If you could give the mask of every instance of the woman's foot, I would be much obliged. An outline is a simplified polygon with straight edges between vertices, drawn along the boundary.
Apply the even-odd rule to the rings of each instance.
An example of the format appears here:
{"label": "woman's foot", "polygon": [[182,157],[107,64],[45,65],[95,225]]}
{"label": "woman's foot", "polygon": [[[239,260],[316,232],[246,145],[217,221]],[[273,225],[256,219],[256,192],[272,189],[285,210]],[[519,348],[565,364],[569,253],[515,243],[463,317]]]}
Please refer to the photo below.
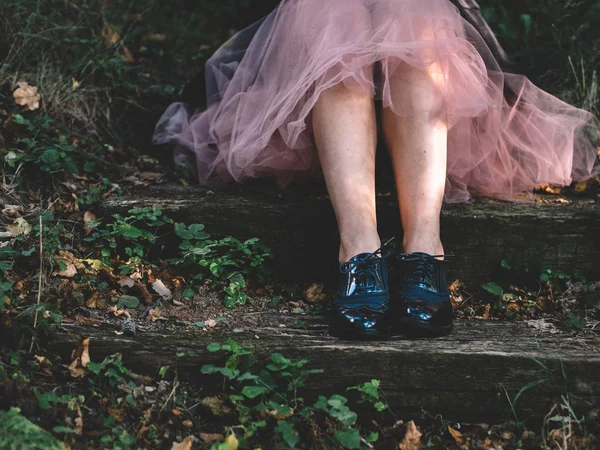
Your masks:
{"label": "woman's foot", "polygon": [[365,252],[356,255],[340,265],[340,278],[332,309],[329,331],[332,336],[348,339],[381,339],[390,337],[389,308],[389,289],[387,260],[389,252],[382,250],[387,243],[373,252]]}

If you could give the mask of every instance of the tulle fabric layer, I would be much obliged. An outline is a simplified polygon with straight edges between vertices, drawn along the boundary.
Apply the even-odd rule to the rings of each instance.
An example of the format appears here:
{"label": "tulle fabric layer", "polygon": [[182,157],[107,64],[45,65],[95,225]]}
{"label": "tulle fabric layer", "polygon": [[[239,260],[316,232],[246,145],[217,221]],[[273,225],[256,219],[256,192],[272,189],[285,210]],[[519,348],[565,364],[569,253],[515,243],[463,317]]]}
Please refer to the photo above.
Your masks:
{"label": "tulle fabric layer", "polygon": [[[409,81],[420,71],[434,82],[436,95],[435,114],[443,113],[448,123],[448,154],[445,202],[467,201],[474,194],[513,200],[541,183],[565,185],[600,173],[597,149],[600,133],[600,123],[592,114],[565,103],[534,85],[525,76],[502,72],[479,33],[460,14],[457,8],[448,0],[288,0],[260,22],[236,35],[216,52],[206,64],[207,108],[199,112],[182,103],[172,103],[156,126],[155,143],[177,143],[176,163],[188,166],[204,185],[215,179],[236,181],[272,175],[284,187],[298,174],[315,173],[319,163],[311,128],[311,111],[322,92],[341,83],[371,95],[399,116],[434,112],[419,110],[425,102],[403,102],[403,92],[393,92],[394,78]],[[410,95],[430,95],[432,83],[413,83]]]}

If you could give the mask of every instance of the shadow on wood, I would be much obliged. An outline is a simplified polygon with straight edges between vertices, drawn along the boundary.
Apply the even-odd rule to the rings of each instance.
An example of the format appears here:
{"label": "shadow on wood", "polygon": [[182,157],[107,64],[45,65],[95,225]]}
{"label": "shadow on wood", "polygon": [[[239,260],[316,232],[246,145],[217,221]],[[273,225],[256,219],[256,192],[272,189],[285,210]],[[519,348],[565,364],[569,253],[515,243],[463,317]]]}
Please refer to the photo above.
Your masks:
{"label": "shadow on wood", "polygon": [[[335,217],[329,199],[319,191],[282,191],[252,188],[245,186],[229,186],[212,190],[199,186],[177,186],[162,185],[137,191],[126,197],[108,197],[103,206],[104,214],[125,213],[132,207],[154,206],[173,218],[190,223],[203,223],[211,234],[217,237],[230,235],[243,239],[257,236],[273,249],[276,275],[281,282],[323,281],[332,282],[337,279],[338,236]],[[600,278],[600,208],[580,203],[564,204],[509,203],[484,199],[463,204],[445,204],[442,213],[442,239],[447,253],[455,253],[456,257],[449,266],[450,281],[458,278],[467,285],[478,287],[482,283],[497,280],[503,259],[513,266],[526,266],[535,278],[545,267],[568,273],[574,270],[581,271],[593,279]],[[379,229],[382,238],[394,236],[401,242],[401,232],[399,212],[395,195],[379,195],[377,199]]]}

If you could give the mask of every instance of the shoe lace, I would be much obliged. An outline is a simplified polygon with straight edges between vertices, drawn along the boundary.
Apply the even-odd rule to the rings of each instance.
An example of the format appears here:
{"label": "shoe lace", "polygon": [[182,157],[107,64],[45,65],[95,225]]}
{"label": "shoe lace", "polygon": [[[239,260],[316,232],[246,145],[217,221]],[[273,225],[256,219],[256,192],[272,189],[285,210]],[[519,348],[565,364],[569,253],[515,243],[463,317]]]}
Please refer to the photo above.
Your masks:
{"label": "shoe lace", "polygon": [[454,254],[434,255],[430,255],[422,253],[401,253],[398,257],[399,260],[406,262],[411,263],[410,271],[406,274],[406,281],[420,283],[433,284],[435,267],[432,263],[435,258],[444,257],[444,260],[437,260],[438,262],[446,264],[450,261],[445,258],[449,257],[451,258],[456,256]]}
{"label": "shoe lace", "polygon": [[385,258],[390,256],[390,251],[384,249],[396,238],[394,236],[376,250],[367,254],[362,254],[340,265],[340,272],[347,274],[352,273],[354,278],[357,291],[360,291],[371,288],[378,278],[376,273],[377,267],[376,265],[371,263],[378,257]]}

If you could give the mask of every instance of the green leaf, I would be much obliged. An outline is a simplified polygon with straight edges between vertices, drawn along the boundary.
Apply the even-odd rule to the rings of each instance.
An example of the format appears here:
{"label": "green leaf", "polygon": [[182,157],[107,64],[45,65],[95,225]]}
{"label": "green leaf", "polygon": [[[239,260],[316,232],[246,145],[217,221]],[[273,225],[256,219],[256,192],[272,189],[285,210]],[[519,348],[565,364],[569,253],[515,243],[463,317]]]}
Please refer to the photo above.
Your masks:
{"label": "green leaf", "polygon": [[249,372],[246,372],[239,377],[238,377],[237,381],[240,382],[250,380],[258,380],[259,378],[258,376],[253,374]]}
{"label": "green leaf", "polygon": [[37,395],[39,406],[42,410],[46,410],[52,408],[52,403],[56,403],[60,401],[60,397],[53,391],[42,393],[37,393]]}
{"label": "green leaf", "polygon": [[214,365],[210,364],[206,364],[208,365],[203,365],[201,368],[201,373],[206,374],[211,374],[215,373],[219,371],[219,368]]}
{"label": "green leaf", "polygon": [[175,223],[174,228],[175,231],[177,235],[183,239],[188,240],[193,238],[193,233],[186,229],[186,228],[185,224],[181,223]]}
{"label": "green leaf", "polygon": [[162,379],[163,378],[165,377],[167,372],[170,367],[170,365],[165,365],[167,366],[162,366],[159,371],[159,375]]}
{"label": "green leaf", "polygon": [[336,440],[346,449],[356,449],[360,447],[360,432],[356,429],[350,429],[346,430],[341,430],[336,432],[335,435]]}
{"label": "green leaf", "polygon": [[351,426],[356,422],[357,418],[357,414],[352,411],[346,406],[342,406],[338,409],[333,409],[330,411],[330,415],[340,421],[341,424],[345,426]]}
{"label": "green leaf", "polygon": [[371,443],[373,443],[377,441],[379,437],[379,434],[376,432],[372,432],[365,438],[364,438],[366,442]]}
{"label": "green leaf", "polygon": [[269,389],[265,387],[261,386],[245,386],[242,390],[242,394],[251,399],[252,399],[269,391]]}
{"label": "green leaf", "polygon": [[122,308],[124,306],[131,309],[135,309],[139,307],[140,303],[139,299],[136,297],[128,295],[123,295],[118,299],[117,304],[117,308]]}
{"label": "green leaf", "polygon": [[388,405],[380,401],[374,404],[374,406],[376,409],[376,410],[380,412],[384,410],[388,407]]}
{"label": "green leaf", "polygon": [[318,398],[317,402],[315,402],[314,407],[316,409],[323,410],[321,411],[329,412],[328,403],[327,404],[328,399],[324,396],[320,395]]}
{"label": "green leaf", "polygon": [[483,290],[484,289],[493,295],[499,296],[503,294],[503,290],[502,287],[495,283],[491,282],[482,285]]}
{"label": "green leaf", "polygon": [[293,448],[297,445],[300,440],[299,434],[298,433],[292,424],[287,421],[281,420],[277,422],[277,426],[275,429],[276,433],[280,434],[285,443],[291,448]]}
{"label": "green leaf", "polygon": [[221,345],[217,344],[219,343],[211,343],[206,346],[208,347],[206,347],[209,352],[216,352],[220,350],[221,350]]}
{"label": "green leaf", "polygon": [[59,152],[55,149],[51,148],[43,152],[40,158],[43,162],[47,164],[53,171],[54,169],[59,162],[61,158]]}
{"label": "green leaf", "polygon": [[348,400],[344,397],[340,395],[335,394],[331,396],[327,402],[332,407],[337,409],[346,404]]}

